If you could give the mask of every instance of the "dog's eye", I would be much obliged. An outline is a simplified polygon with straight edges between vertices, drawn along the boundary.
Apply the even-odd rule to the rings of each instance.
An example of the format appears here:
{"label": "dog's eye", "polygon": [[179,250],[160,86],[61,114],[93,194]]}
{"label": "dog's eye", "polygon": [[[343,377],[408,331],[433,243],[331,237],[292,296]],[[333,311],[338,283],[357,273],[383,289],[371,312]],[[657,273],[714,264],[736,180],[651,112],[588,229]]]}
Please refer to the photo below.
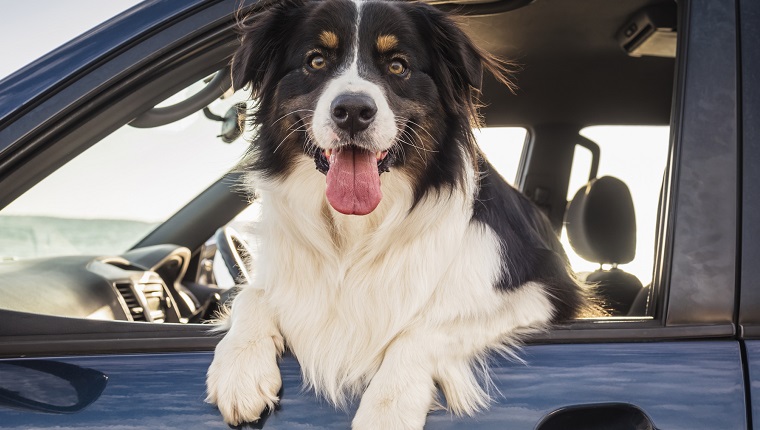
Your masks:
{"label": "dog's eye", "polygon": [[408,70],[406,66],[403,61],[397,59],[390,62],[388,68],[389,72],[395,75],[400,76],[404,76],[407,74]]}
{"label": "dog's eye", "polygon": [[308,64],[311,69],[315,70],[319,70],[325,67],[326,65],[326,61],[324,57],[320,54],[316,53],[309,57]]}

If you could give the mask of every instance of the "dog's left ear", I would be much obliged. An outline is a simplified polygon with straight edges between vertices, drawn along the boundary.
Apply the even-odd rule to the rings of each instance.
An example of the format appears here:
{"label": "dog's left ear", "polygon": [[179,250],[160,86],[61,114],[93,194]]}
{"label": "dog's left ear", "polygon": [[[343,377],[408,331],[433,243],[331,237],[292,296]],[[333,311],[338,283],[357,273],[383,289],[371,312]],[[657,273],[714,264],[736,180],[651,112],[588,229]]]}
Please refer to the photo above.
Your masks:
{"label": "dog's left ear", "polygon": [[472,118],[476,115],[476,101],[481,89],[484,70],[489,72],[512,91],[516,88],[510,79],[514,72],[514,65],[510,62],[499,59],[475,45],[469,37],[448,15],[429,5],[417,2],[413,15],[425,33],[429,36],[430,50],[435,56],[434,77],[439,89],[443,89],[443,102],[450,106],[462,106]]}

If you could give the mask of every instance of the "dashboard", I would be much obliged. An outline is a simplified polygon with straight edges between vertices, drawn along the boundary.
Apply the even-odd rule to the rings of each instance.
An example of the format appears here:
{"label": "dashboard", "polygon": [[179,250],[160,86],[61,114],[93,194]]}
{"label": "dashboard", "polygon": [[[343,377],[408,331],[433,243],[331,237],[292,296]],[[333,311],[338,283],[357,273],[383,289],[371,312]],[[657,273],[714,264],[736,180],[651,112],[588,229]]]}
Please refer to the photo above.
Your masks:
{"label": "dashboard", "polygon": [[69,256],[12,261],[0,263],[0,308],[17,311],[58,316],[93,319],[131,321],[158,323],[185,323],[200,319],[218,302],[225,291],[213,285],[197,285],[182,282],[190,263],[191,253],[188,248],[172,245],[157,245],[129,251],[121,256]]}

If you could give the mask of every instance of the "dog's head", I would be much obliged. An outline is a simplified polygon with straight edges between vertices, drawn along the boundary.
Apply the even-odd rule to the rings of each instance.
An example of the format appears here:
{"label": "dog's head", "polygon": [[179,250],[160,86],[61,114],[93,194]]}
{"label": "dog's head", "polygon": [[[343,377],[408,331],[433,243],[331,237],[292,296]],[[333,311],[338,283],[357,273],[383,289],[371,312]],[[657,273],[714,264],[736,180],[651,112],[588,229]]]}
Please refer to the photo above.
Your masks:
{"label": "dog's head", "polygon": [[270,176],[288,175],[299,158],[309,157],[326,177],[326,196],[331,206],[340,213],[361,215],[371,213],[381,201],[381,174],[399,174],[411,181],[415,199],[412,206],[428,191],[456,185],[461,179],[467,162],[474,163],[475,151],[471,129],[477,117],[475,97],[480,88],[484,67],[506,82],[504,64],[479,49],[445,14],[426,4],[401,1],[347,0],[286,0],[276,2],[242,21],[242,44],[232,60],[233,85],[237,89],[250,84],[253,96],[260,100],[251,117],[260,130],[255,142],[257,157],[252,168]]}

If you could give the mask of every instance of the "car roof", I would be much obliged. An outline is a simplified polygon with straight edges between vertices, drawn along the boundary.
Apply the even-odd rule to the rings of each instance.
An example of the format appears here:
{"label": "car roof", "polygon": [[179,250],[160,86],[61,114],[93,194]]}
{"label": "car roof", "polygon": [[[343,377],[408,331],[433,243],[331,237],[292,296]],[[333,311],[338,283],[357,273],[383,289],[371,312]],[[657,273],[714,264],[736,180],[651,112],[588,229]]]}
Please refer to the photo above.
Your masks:
{"label": "car roof", "polygon": [[631,17],[646,6],[664,2],[660,0],[537,0],[527,5],[504,13],[463,18],[465,27],[473,39],[494,54],[519,63],[520,71],[515,75],[518,88],[515,95],[492,79],[485,79],[483,100],[487,105],[483,114],[488,125],[574,124],[581,126],[601,124],[669,124],[675,64],[674,58],[648,57],[630,57],[619,45],[616,35]]}
{"label": "car roof", "polygon": [[[484,116],[488,126],[508,125],[573,124],[579,127],[598,124],[669,124],[675,61],[670,58],[645,57],[639,58],[629,57],[618,45],[615,35],[631,16],[647,5],[663,2],[659,0],[632,0],[620,1],[598,0],[541,0],[530,2],[522,0],[501,0],[495,3],[514,3],[527,5],[507,12],[476,16],[463,16],[461,20],[476,42],[494,54],[518,62],[521,70],[516,74],[517,90],[514,94],[493,79],[486,77],[483,90]],[[206,3],[202,0],[176,2],[161,0],[147,0],[85,33],[0,81],[0,126],[44,95],[96,62],[130,44],[143,35],[165,25]],[[468,8],[458,8],[458,12],[467,14]]]}

